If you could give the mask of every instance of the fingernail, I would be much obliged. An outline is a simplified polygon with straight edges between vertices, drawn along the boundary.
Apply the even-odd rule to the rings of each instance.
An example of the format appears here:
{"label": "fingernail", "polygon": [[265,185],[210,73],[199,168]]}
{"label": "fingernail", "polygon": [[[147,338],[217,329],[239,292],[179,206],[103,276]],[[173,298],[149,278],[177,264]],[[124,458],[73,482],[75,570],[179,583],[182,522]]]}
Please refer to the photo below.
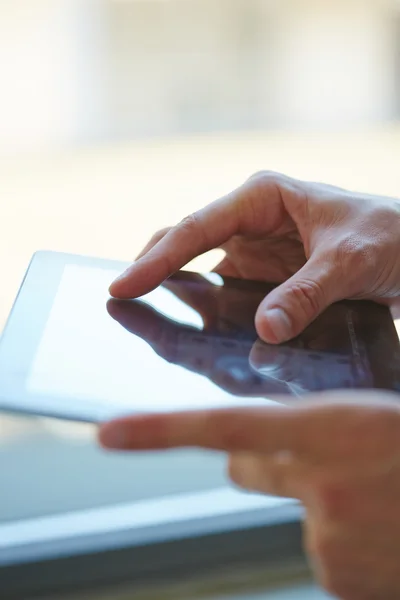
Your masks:
{"label": "fingernail", "polygon": [[278,343],[286,341],[291,338],[292,327],[291,322],[286,312],[279,308],[268,309],[265,316],[270,330],[274,339],[270,340]]}
{"label": "fingernail", "polygon": [[120,423],[109,423],[103,426],[100,430],[99,438],[102,445],[110,449],[121,450],[129,448],[130,432],[130,428],[127,424],[119,422]]}

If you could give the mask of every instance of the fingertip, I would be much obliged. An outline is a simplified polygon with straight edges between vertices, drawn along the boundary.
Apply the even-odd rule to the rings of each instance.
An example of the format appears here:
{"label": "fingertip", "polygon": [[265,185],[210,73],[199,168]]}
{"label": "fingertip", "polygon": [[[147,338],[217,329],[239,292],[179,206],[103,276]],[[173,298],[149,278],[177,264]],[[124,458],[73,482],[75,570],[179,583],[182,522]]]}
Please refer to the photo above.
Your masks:
{"label": "fingertip", "polygon": [[123,300],[135,299],[144,295],[152,291],[164,281],[171,274],[165,271],[165,266],[156,262],[149,264],[148,261],[137,261],[112,282],[109,288],[109,292],[112,297]]}
{"label": "fingertip", "polygon": [[105,448],[113,450],[126,451],[143,451],[167,449],[172,445],[168,439],[169,417],[162,413],[157,414],[146,414],[121,417],[110,421],[101,425],[98,435],[100,444]]}
{"label": "fingertip", "polygon": [[112,297],[118,299],[129,299],[133,297],[130,292],[129,288],[129,284],[131,279],[131,271],[126,271],[123,273],[113,281],[109,287],[109,292]]}
{"label": "fingertip", "polygon": [[292,336],[292,324],[290,319],[286,312],[280,308],[265,308],[261,306],[256,316],[256,328],[259,335],[263,341],[272,344],[278,344],[289,340]]}
{"label": "fingertip", "polygon": [[115,281],[111,283],[108,290],[111,297],[117,299],[123,299],[123,297],[121,294],[120,286],[118,282],[116,281]]}
{"label": "fingertip", "polygon": [[277,344],[279,343],[272,331],[267,320],[266,319],[265,314],[261,316],[256,318],[256,330],[261,340],[269,344]]}
{"label": "fingertip", "polygon": [[98,434],[98,439],[101,446],[106,449],[113,450],[123,450],[129,448],[129,431],[126,425],[123,421],[114,421],[103,424],[100,428]]}
{"label": "fingertip", "polygon": [[115,281],[114,281],[109,285],[108,292],[112,298],[117,298],[116,294],[118,291],[118,286],[117,286]]}
{"label": "fingertip", "polygon": [[116,287],[115,282],[112,282],[109,287],[108,290],[109,293],[112,298],[118,299],[118,294],[117,296],[118,288],[116,290]]}

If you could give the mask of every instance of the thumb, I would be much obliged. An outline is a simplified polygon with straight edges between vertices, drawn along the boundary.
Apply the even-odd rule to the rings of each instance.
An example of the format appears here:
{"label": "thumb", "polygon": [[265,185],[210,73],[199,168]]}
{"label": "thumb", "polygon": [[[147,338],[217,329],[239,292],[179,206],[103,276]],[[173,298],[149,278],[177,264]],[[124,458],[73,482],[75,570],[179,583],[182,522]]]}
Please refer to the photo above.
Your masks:
{"label": "thumb", "polygon": [[345,297],[341,289],[340,280],[337,275],[335,265],[328,261],[315,258],[310,260],[291,278],[268,294],[259,307],[256,316],[256,326],[258,333],[263,340],[269,343],[281,343],[289,340],[300,334],[312,321],[332,303]]}

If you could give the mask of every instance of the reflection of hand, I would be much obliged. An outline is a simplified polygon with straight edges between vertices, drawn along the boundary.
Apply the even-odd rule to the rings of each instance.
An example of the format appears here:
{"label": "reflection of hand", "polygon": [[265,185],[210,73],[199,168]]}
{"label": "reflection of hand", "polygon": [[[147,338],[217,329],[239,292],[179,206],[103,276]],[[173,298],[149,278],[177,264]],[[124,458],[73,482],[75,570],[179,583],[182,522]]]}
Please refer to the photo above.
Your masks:
{"label": "reflection of hand", "polygon": [[227,315],[222,327],[210,306],[211,299],[192,293],[186,286],[184,291],[175,283],[168,282],[168,288],[200,312],[205,325],[202,331],[176,322],[166,317],[143,302],[129,302],[110,300],[107,305],[110,315],[131,333],[138,336],[148,343],[158,355],[170,362],[207,377],[222,389],[236,396],[261,396],[285,391],[283,384],[279,385],[272,382],[267,386],[261,377],[250,368],[249,355],[256,335],[236,322],[234,311]]}
{"label": "reflection of hand", "polygon": [[235,409],[134,417],[120,420],[104,425],[100,432],[100,441],[108,448],[139,450],[179,447],[202,447],[226,452],[229,456],[231,478],[240,486],[249,490],[299,499],[306,508],[305,547],[314,565],[319,582],[330,592],[343,599],[400,598],[400,511],[400,420],[399,397],[381,392],[368,395],[363,393],[320,394],[310,401],[285,407],[273,406],[257,409]]}
{"label": "reflection of hand", "polygon": [[[204,376],[226,391],[237,396],[248,396],[265,397],[290,393],[296,397],[307,392],[342,387],[353,387],[357,373],[340,352],[332,354],[318,350],[334,345],[335,335],[310,326],[302,336],[283,345],[268,345],[258,339],[254,325],[254,314],[263,292],[256,288],[247,296],[243,306],[243,295],[233,286],[214,285],[200,275],[187,273],[176,275],[162,285],[201,316],[203,323],[203,331],[179,323],[162,315],[145,303],[110,300],[108,305],[109,313],[129,331],[145,340],[157,354],[166,360]],[[338,327],[339,340],[338,349],[343,345],[343,331]],[[336,305],[336,311],[342,311],[341,305]],[[341,321],[346,322],[342,314]],[[329,329],[327,322],[325,329]]]}
{"label": "reflection of hand", "polygon": [[315,383],[315,377],[306,377],[310,374],[306,372],[305,367],[309,360],[304,349],[287,346],[282,346],[268,345],[258,339],[253,346],[249,358],[249,362],[254,371],[264,378],[271,379],[287,383],[287,392],[291,392],[297,396],[312,390]]}
{"label": "reflection of hand", "polygon": [[303,395],[308,392],[361,386],[365,387],[367,379],[367,372],[357,367],[357,362],[350,356],[339,353],[317,350],[314,346],[318,348],[320,340],[316,337],[315,344],[311,343],[304,347],[298,339],[280,346],[266,344],[258,339],[253,346],[249,359],[250,364],[254,371],[266,378],[273,378],[286,382],[289,390],[296,396]]}
{"label": "reflection of hand", "polygon": [[280,175],[265,172],[251,177],[242,187],[187,218],[174,228],[156,234],[137,261],[110,289],[111,294],[119,298],[137,297],[149,291],[196,256],[215,247],[222,247],[227,256],[217,269],[220,274],[283,283],[261,302],[257,315],[257,327],[260,337],[271,343],[282,342],[296,336],[330,304],[344,298],[366,298],[384,301],[400,296],[400,269],[399,256],[400,204],[391,199],[354,194],[331,186],[302,182]]}
{"label": "reflection of hand", "polygon": [[[245,308],[243,304],[243,293],[239,293],[235,287],[213,284],[200,274],[186,272],[182,274],[178,272],[173,277],[168,279],[163,283],[163,287],[167,289],[179,299],[198,313],[202,318],[205,332],[232,336],[253,340],[257,338],[254,320],[257,309],[265,293],[256,287],[246,294]],[[224,280],[220,277],[222,284]]]}

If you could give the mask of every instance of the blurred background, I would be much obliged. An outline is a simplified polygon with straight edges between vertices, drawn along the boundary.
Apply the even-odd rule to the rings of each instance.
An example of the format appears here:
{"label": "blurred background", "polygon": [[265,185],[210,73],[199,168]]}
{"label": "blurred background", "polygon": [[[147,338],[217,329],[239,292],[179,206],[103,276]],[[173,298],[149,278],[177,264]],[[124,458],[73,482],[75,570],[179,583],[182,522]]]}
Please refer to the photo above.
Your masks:
{"label": "blurred background", "polygon": [[47,150],[68,146],[111,143],[148,138],[173,138],[198,134],[242,131],[351,128],[398,119],[400,112],[400,4],[393,0],[224,0],[41,0],[7,2],[1,1],[2,96],[1,127],[1,153]]}
{"label": "blurred background", "polygon": [[[319,180],[362,191],[400,196],[400,0],[28,0],[0,0],[0,331],[6,319],[32,253],[39,248],[131,260],[154,230],[171,224],[229,190],[258,169],[278,170],[299,178]],[[56,455],[65,470],[74,468],[77,452],[92,474],[102,460],[102,483],[92,483],[104,502],[162,494],[161,463],[129,463],[133,478],[141,470],[154,473],[146,490],[133,489],[128,480],[116,480],[115,459],[105,458],[92,448],[90,427],[0,417],[0,462],[0,487],[17,490],[13,498],[4,493],[0,502],[0,520],[32,516],[40,510],[24,502],[36,468],[51,475]],[[224,484],[223,465],[218,459],[182,457],[170,486],[180,492],[183,470],[190,473],[193,460],[199,460],[200,490]],[[205,270],[215,262],[212,255],[200,258],[194,266]],[[61,482],[55,493],[60,510],[64,493]],[[16,487],[14,473],[21,473]],[[113,483],[106,486],[107,472]]]}
{"label": "blurred background", "polygon": [[400,180],[397,175],[400,138],[400,2],[393,0],[124,0],[0,0],[0,263],[3,285],[0,301],[0,325],[5,319],[31,253],[40,247],[130,260],[154,230],[169,224],[235,186],[257,169],[274,169],[293,175],[369,191],[399,195]]}

